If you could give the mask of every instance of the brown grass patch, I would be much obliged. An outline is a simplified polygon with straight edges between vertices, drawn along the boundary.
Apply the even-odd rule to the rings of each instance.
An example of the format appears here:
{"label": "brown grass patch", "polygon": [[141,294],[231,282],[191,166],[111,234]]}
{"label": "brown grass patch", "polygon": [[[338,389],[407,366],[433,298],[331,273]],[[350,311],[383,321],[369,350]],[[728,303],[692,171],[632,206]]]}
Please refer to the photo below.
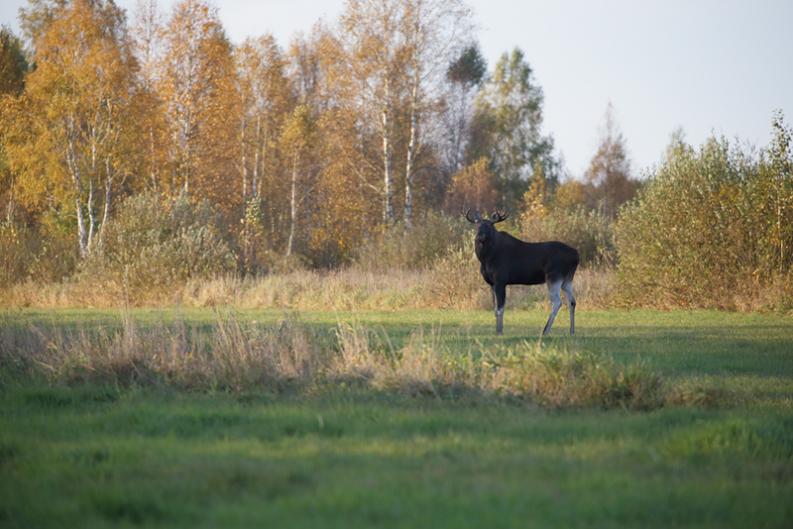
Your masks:
{"label": "brown grass patch", "polygon": [[[304,270],[247,279],[233,276],[188,281],[169,290],[161,289],[131,292],[122,285],[71,282],[42,284],[30,282],[14,285],[0,293],[3,307],[66,308],[83,307],[112,308],[162,306],[206,307],[219,306],[245,308],[301,310],[381,310],[445,308],[466,309],[491,308],[492,295],[469,256],[452,253],[440,260],[434,268],[422,271],[396,270],[385,273],[351,268],[333,271],[310,271]],[[580,306],[605,308],[611,304],[614,273],[610,270],[584,270],[577,272],[575,285],[578,302]],[[547,304],[547,293],[544,285],[532,287],[510,287],[507,299],[510,307],[521,307]]]}
{"label": "brown grass patch", "polygon": [[704,388],[689,389],[673,387],[644,363],[619,364],[608,358],[527,341],[511,349],[485,348],[470,339],[466,350],[452,350],[444,346],[440,329],[417,328],[403,344],[397,347],[385,331],[343,322],[328,331],[310,327],[291,316],[271,325],[242,322],[231,314],[218,312],[215,321],[207,327],[191,326],[184,322],[142,327],[127,316],[120,327],[67,330],[61,327],[36,327],[25,330],[6,327],[0,329],[0,382],[25,376],[42,376],[53,383],[96,383],[116,385],[163,385],[185,390],[212,391],[312,391],[346,385],[375,390],[445,398],[463,394],[521,399],[548,408],[593,407],[646,410],[668,405],[716,405],[722,399],[717,392]]}

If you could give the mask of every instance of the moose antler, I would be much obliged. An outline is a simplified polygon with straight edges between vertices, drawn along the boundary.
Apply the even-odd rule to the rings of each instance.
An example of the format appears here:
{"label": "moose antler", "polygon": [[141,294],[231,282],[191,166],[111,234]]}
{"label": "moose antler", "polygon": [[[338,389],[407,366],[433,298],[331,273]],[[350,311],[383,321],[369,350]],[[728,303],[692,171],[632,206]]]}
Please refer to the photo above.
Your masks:
{"label": "moose antler", "polygon": [[473,213],[473,218],[471,215],[471,211],[473,211],[469,208],[465,215],[466,219],[471,223],[475,223],[481,220],[481,217],[478,211],[474,210]]}
{"label": "moose antler", "polygon": [[491,213],[491,220],[494,224],[497,223],[501,222],[507,219],[509,215],[507,212],[497,211],[495,211]]}

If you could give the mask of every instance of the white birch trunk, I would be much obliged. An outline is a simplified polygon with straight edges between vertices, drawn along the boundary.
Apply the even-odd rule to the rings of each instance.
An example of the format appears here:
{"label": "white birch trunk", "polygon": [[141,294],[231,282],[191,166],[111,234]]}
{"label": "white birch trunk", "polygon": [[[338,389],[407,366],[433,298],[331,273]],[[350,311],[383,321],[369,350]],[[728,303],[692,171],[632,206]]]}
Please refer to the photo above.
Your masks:
{"label": "white birch trunk", "polygon": [[242,185],[242,202],[243,212],[247,200],[248,178],[248,172],[246,152],[245,135],[246,124],[244,119],[243,119],[240,138],[241,150],[241,163]]}
{"label": "white birch trunk", "polygon": [[96,227],[96,220],[94,212],[94,183],[97,173],[97,128],[92,126],[90,137],[91,148],[90,169],[88,176],[88,192],[87,209],[89,222],[88,227],[88,231],[86,244],[87,250],[90,254],[92,248]]}
{"label": "white birch trunk", "polygon": [[405,227],[409,228],[412,226],[413,210],[413,168],[416,148],[418,120],[417,114],[418,80],[416,78],[413,88],[411,98],[409,141],[407,151],[405,179],[405,193],[404,216]]}
{"label": "white birch trunk", "polygon": [[390,126],[390,92],[388,83],[386,81],[386,92],[385,96],[386,100],[382,112],[382,149],[384,169],[384,223],[389,226],[394,223],[393,194],[393,180],[392,169],[391,148],[390,139],[391,135]]}
{"label": "white birch trunk", "polygon": [[78,238],[79,250],[81,258],[85,258],[88,254],[87,243],[87,235],[85,227],[85,220],[83,215],[81,199],[78,194],[75,198],[75,205],[77,218]]}
{"label": "white birch trunk", "polygon": [[296,228],[297,208],[297,184],[298,154],[294,153],[293,158],[291,181],[290,208],[290,229],[286,255],[287,257],[292,256]]}
{"label": "white birch trunk", "polygon": [[67,126],[69,129],[69,138],[67,144],[66,159],[69,172],[71,173],[75,196],[75,211],[77,219],[78,248],[81,258],[87,257],[87,236],[81,198],[82,194],[82,180],[80,171],[77,165],[73,134],[73,122],[70,120]]}
{"label": "white birch trunk", "polygon": [[89,191],[88,195],[87,208],[89,220],[89,227],[86,246],[88,252],[90,253],[92,249],[92,245],[95,233],[96,221],[94,213],[94,188],[93,175],[89,180]]}
{"label": "white birch trunk", "polygon": [[191,167],[191,151],[189,142],[186,148],[186,155],[184,171],[184,181],[183,192],[186,197],[189,193],[189,187]]}
{"label": "white birch trunk", "polygon": [[112,187],[113,177],[111,171],[111,166],[110,159],[106,157],[105,164],[106,179],[105,182],[105,195],[102,220],[98,236],[100,245],[102,243],[106,225],[107,225],[109,218],[110,205],[112,197]]}
{"label": "white birch trunk", "polygon": [[252,181],[252,196],[257,197],[259,196],[259,171],[261,147],[261,116],[257,114],[255,139],[254,144],[254,159]]}

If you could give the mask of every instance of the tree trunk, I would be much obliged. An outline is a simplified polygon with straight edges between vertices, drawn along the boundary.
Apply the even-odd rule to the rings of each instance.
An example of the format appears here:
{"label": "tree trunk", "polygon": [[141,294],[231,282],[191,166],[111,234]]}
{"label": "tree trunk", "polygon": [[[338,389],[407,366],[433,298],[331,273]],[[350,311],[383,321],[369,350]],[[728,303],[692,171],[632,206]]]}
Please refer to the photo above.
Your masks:
{"label": "tree trunk", "polygon": [[[81,258],[87,257],[87,236],[81,200],[82,190],[82,180],[79,168],[76,162],[74,139],[70,136],[67,143],[66,160],[69,171],[71,173],[75,196],[75,209],[77,220],[78,248]],[[70,119],[66,126],[73,129],[73,123]]]}
{"label": "tree trunk", "polygon": [[412,226],[413,210],[413,169],[417,139],[417,132],[418,120],[416,107],[417,103],[418,89],[418,80],[413,85],[410,115],[410,126],[409,141],[407,150],[407,154],[405,178],[405,192],[404,219],[405,225],[408,229]]}
{"label": "tree trunk", "polygon": [[186,164],[185,162],[184,173],[184,178],[183,193],[186,197],[189,193],[189,189],[190,171],[189,162],[187,162]]}
{"label": "tree trunk", "polygon": [[155,150],[155,145],[154,132],[153,127],[149,126],[149,175],[151,182],[152,188],[156,190],[158,189],[158,185],[156,169]]}
{"label": "tree trunk", "polygon": [[254,160],[252,180],[252,196],[257,197],[259,196],[259,171],[261,147],[261,116],[257,115],[256,126],[256,132],[254,144]]}
{"label": "tree trunk", "polygon": [[248,178],[248,174],[246,154],[245,135],[245,120],[243,119],[241,130],[240,142],[241,150],[241,163],[242,185],[242,198],[243,212],[244,210],[247,198]]}
{"label": "tree trunk", "polygon": [[78,195],[75,199],[75,205],[77,217],[78,239],[79,251],[81,258],[86,258],[88,253],[87,246],[87,242],[85,224],[85,220],[83,214],[81,201]]}
{"label": "tree trunk", "polygon": [[293,156],[292,172],[291,179],[290,211],[290,230],[288,240],[286,256],[288,257],[292,255],[296,228],[297,206],[297,176],[298,162],[299,158],[297,152]]}
{"label": "tree trunk", "polygon": [[89,183],[87,206],[88,217],[89,221],[87,239],[87,249],[90,254],[96,229],[96,221],[94,213],[94,181],[97,176],[97,136],[96,127],[91,127],[91,162],[90,172],[88,176],[88,185]]}
{"label": "tree trunk", "polygon": [[464,162],[464,157],[465,137],[468,131],[468,105],[469,89],[468,85],[464,85],[459,89],[461,90],[455,125],[454,129],[452,133],[454,136],[452,140],[453,146],[453,150],[451,174],[455,174],[462,169]]}
{"label": "tree trunk", "polygon": [[393,183],[392,166],[390,138],[391,134],[390,129],[390,93],[388,84],[386,84],[386,100],[382,110],[382,149],[384,168],[384,223],[389,226],[394,223],[393,194]]}
{"label": "tree trunk", "polygon": [[87,208],[89,220],[89,228],[87,238],[87,249],[89,253],[91,251],[95,232],[96,222],[94,211],[94,192],[93,175],[89,180],[89,191],[88,195]]}
{"label": "tree trunk", "polygon": [[105,231],[105,228],[109,219],[109,213],[112,196],[112,183],[113,179],[111,173],[111,166],[109,158],[105,160],[106,179],[105,182],[105,194],[103,214],[101,225],[99,232],[99,243],[101,244],[103,240],[103,235]]}

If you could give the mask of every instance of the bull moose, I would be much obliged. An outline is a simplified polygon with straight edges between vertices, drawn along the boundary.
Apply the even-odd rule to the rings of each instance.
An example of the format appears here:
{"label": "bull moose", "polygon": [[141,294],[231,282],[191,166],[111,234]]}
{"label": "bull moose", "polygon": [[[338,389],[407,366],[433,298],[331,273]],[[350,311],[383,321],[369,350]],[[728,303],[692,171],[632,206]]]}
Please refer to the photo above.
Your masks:
{"label": "bull moose", "polygon": [[468,209],[465,216],[467,220],[476,225],[475,253],[480,263],[480,271],[485,281],[492,289],[495,303],[496,331],[500,336],[503,332],[503,318],[506,295],[506,286],[514,284],[532,285],[546,283],[548,290],[552,308],[543,332],[544,336],[549,333],[561,304],[560,291],[564,291],[570,311],[570,335],[575,334],[575,313],[576,301],[573,292],[573,280],[579,261],[579,254],[577,250],[561,242],[553,241],[532,243],[522,241],[511,235],[496,229],[495,224],[504,221],[508,215],[502,212],[493,212],[489,219],[481,217],[479,212]]}

